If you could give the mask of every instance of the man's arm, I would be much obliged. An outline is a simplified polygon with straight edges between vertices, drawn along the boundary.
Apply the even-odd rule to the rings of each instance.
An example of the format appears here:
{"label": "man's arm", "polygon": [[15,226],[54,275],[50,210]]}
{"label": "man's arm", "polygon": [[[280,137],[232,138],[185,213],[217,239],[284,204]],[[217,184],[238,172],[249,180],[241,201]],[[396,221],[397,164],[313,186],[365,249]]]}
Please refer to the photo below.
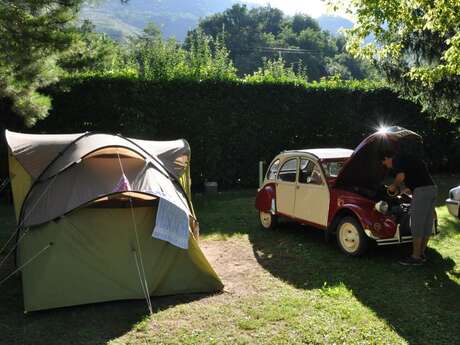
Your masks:
{"label": "man's arm", "polygon": [[402,183],[404,182],[405,178],[405,174],[404,172],[401,172],[397,173],[395,178],[393,182],[388,188],[388,189],[391,193],[395,193],[399,188]]}

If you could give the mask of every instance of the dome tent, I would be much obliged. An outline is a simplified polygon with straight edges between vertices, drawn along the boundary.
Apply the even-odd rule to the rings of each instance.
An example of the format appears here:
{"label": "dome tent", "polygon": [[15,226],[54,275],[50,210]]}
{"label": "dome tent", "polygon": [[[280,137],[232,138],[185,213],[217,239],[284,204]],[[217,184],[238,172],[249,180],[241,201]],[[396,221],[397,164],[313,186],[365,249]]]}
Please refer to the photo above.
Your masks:
{"label": "dome tent", "polygon": [[[25,310],[30,311],[114,300],[147,298],[151,296],[220,291],[223,285],[199,248],[194,232],[197,224],[190,198],[190,183],[189,172],[190,150],[186,140],[160,142],[132,139],[117,135],[94,133],[41,135],[5,132],[9,150],[10,177],[18,226],[16,233],[17,265],[21,267]],[[185,224],[179,220],[185,219],[186,237],[177,230]],[[181,235],[185,246],[178,245]]]}

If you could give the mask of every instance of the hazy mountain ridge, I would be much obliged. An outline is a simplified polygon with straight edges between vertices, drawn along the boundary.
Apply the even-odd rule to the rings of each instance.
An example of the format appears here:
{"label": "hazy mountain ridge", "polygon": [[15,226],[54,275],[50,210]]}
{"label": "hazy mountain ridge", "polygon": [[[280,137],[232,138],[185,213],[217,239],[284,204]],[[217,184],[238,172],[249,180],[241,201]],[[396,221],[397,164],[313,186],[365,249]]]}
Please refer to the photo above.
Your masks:
{"label": "hazy mountain ridge", "polygon": [[[241,1],[235,0],[190,0],[186,1],[182,0],[131,0],[127,3],[123,4],[118,0],[106,0],[90,5],[85,5],[82,10],[80,16],[81,19],[88,19],[94,23],[98,31],[107,33],[108,35],[117,40],[122,40],[129,36],[140,33],[149,22],[155,22],[161,29],[165,38],[174,37],[180,41],[183,41],[188,31],[196,27],[200,19],[215,13],[224,11],[224,10]],[[352,26],[352,22],[342,17],[323,15],[317,19],[322,29],[327,30],[335,35],[340,28],[348,28]],[[251,7],[256,5],[247,5]]]}
{"label": "hazy mountain ridge", "polygon": [[328,31],[332,34],[335,35],[340,34],[340,30],[343,29],[349,29],[353,27],[353,22],[343,17],[330,15],[322,15],[316,19],[322,29]]}
{"label": "hazy mountain ridge", "polygon": [[141,32],[146,25],[150,22],[155,22],[162,30],[165,38],[170,37],[174,37],[179,40],[183,40],[188,30],[195,28],[200,18],[222,11],[231,6],[236,1],[232,0],[219,0],[218,2],[211,0],[198,0],[192,1],[168,0],[164,1],[158,0],[131,0],[127,3],[123,4],[118,0],[107,0],[103,2],[91,5],[85,5],[82,10],[80,15],[80,19],[90,19],[96,26],[97,30],[106,33],[115,39],[119,40],[131,35]]}

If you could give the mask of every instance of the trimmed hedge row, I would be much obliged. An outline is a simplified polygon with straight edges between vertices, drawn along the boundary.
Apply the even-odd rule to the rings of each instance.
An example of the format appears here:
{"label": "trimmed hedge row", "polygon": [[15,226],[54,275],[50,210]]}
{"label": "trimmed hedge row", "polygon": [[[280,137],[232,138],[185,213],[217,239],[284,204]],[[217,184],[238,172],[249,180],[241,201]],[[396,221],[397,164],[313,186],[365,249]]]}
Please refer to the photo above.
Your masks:
{"label": "trimmed hedge row", "polygon": [[[46,90],[53,98],[53,108],[48,118],[38,123],[30,132],[62,133],[92,131],[119,133],[138,138],[161,140],[185,138],[190,142],[192,149],[192,178],[195,186],[200,185],[205,179],[218,181],[224,187],[252,187],[258,184],[258,161],[263,160],[268,164],[275,154],[285,149],[324,147],[340,147],[353,148],[381,123],[403,126],[419,133],[424,137],[426,150],[432,170],[436,172],[459,171],[460,151],[458,125],[443,119],[434,120],[421,113],[415,104],[400,99],[388,88],[331,87],[323,86],[317,84],[307,88],[288,85],[267,84],[255,85],[233,82],[158,82],[134,80],[126,78],[99,78],[67,80]],[[14,129],[23,130],[5,103],[0,102],[4,118],[15,122],[3,124]]]}

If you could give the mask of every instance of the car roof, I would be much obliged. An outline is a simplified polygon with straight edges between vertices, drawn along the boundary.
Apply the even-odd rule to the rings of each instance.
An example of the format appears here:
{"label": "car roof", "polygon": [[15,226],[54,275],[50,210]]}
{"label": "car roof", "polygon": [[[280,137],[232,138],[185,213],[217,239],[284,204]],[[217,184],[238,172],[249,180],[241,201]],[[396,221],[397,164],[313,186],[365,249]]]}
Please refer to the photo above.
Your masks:
{"label": "car roof", "polygon": [[339,148],[323,148],[319,149],[306,149],[294,150],[284,151],[283,154],[297,154],[306,153],[314,156],[320,160],[339,159],[349,158],[352,154],[354,150]]}

